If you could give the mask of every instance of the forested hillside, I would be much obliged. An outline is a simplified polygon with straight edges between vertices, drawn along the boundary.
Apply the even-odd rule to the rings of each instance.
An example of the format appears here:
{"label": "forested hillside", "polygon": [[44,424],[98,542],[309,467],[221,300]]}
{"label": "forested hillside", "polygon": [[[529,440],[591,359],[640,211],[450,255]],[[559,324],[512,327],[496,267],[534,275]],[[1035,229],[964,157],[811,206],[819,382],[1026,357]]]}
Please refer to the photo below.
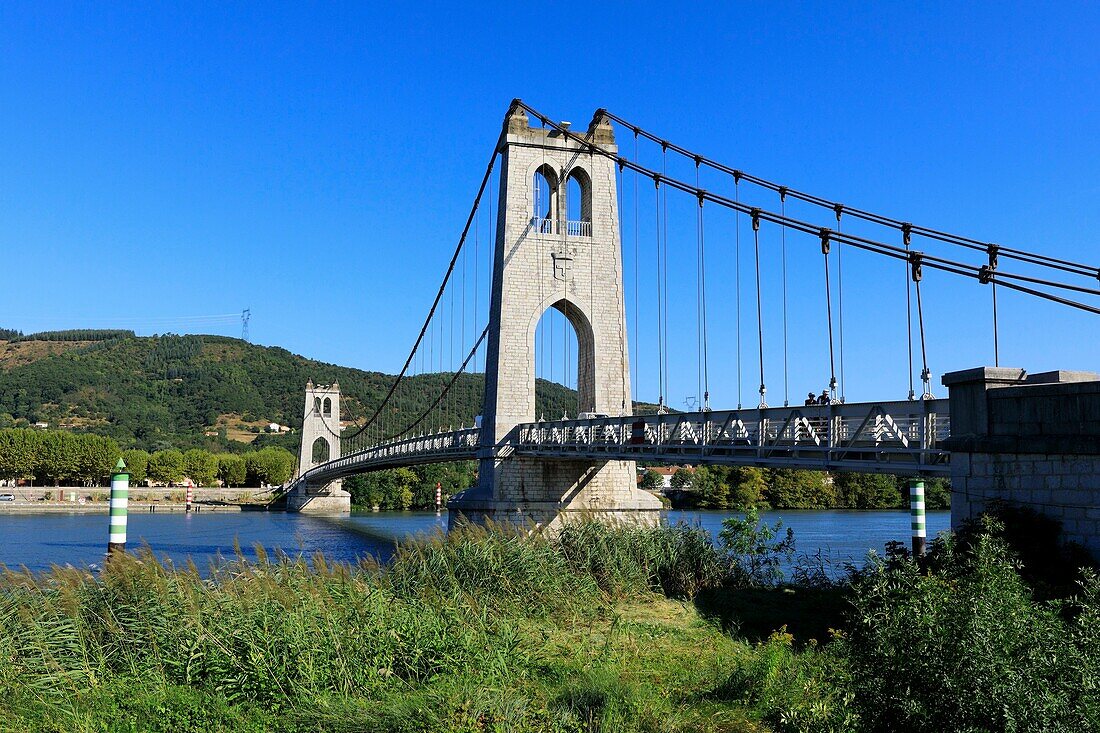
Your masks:
{"label": "forested hillside", "polygon": [[[0,427],[18,427],[44,422],[51,427],[111,436],[123,447],[150,450],[201,447],[221,451],[245,450],[254,438],[253,447],[275,443],[296,450],[298,438],[296,432],[279,436],[255,435],[270,421],[296,429],[301,426],[306,381],[329,383],[338,379],[343,394],[342,418],[353,420],[374,409],[391,385],[393,376],[309,360],[281,348],[257,346],[238,339],[215,336],[176,336],[134,337],[128,334],[81,331],[64,332],[73,341],[46,334],[25,336],[9,330],[0,342]],[[452,375],[432,374],[411,377],[399,393],[387,424],[406,423],[426,407]],[[455,424],[470,424],[481,405],[483,382],[481,375],[462,375],[446,405]],[[548,416],[575,412],[575,393],[560,386],[539,381],[540,411]]]}

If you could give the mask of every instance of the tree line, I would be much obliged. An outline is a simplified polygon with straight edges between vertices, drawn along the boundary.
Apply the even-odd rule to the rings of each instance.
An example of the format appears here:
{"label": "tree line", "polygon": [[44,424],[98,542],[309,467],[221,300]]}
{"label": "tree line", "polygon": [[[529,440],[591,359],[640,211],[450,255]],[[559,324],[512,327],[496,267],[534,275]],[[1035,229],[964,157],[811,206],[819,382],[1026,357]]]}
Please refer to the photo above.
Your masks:
{"label": "tree line", "polygon": [[290,451],[276,447],[267,447],[244,455],[210,452],[203,449],[180,450],[170,449],[152,452],[136,449],[122,451],[113,439],[99,435],[15,428],[0,430],[0,480],[30,480],[46,485],[74,484],[88,486],[105,485],[120,457],[124,460],[133,485],[151,482],[165,485],[182,483],[187,478],[199,486],[214,486],[219,479],[226,486],[242,486],[279,485],[289,480],[294,474],[296,459]]}
{"label": "tree line", "polygon": [[377,507],[381,510],[420,510],[435,508],[436,485],[439,484],[443,504],[452,495],[473,485],[476,478],[476,464],[473,460],[385,470],[357,475],[344,479],[343,488],[350,492],[353,506],[364,509]]}
{"label": "tree line", "polygon": [[[671,488],[679,490],[671,495],[674,508],[739,509],[750,507],[785,509],[890,509],[908,506],[909,498],[908,479],[888,474],[869,474],[749,467],[701,466],[694,469],[680,468],[671,477]],[[926,508],[943,509],[950,507],[950,482],[946,479],[925,479]],[[642,487],[653,490],[661,486],[661,477],[650,470],[642,476]]]}
{"label": "tree line", "polygon": [[25,341],[101,341],[124,338],[134,338],[136,333],[132,330],[112,329],[75,329],[39,332],[24,335],[20,332],[6,329],[0,329],[0,339],[16,342]]}

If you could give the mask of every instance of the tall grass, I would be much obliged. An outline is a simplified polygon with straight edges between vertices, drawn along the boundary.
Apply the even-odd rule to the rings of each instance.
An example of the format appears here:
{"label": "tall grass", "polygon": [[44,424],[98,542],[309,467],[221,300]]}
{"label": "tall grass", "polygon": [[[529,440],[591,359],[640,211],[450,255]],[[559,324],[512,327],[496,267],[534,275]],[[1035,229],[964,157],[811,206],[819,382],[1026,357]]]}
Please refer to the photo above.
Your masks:
{"label": "tall grass", "polygon": [[101,574],[58,568],[44,574],[5,571],[0,579],[0,690],[11,691],[17,704],[57,706],[62,711],[87,690],[120,678],[140,680],[143,686],[166,690],[183,687],[205,691],[230,703],[251,703],[277,710],[326,695],[370,697],[474,669],[486,679],[499,679],[526,668],[539,646],[518,628],[532,617],[603,615],[613,599],[657,589],[687,595],[719,577],[719,557],[708,541],[686,530],[616,530],[592,523],[567,527],[557,538],[532,537],[500,528],[469,528],[402,545],[386,569],[368,561],[356,567],[329,563],[318,554],[310,563],[266,556],[259,547],[257,562],[234,561],[204,577],[193,565],[176,569],[159,563],[150,552],[112,557]]}

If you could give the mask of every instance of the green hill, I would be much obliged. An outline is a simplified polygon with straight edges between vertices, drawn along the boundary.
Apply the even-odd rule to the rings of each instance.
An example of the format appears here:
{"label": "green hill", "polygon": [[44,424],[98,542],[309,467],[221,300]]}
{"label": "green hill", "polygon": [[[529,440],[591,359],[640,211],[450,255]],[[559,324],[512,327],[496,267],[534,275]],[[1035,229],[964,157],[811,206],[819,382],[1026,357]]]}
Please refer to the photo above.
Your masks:
{"label": "green hill", "polygon": [[[354,421],[373,411],[391,386],[394,376],[309,360],[281,348],[258,346],[238,339],[216,336],[175,336],[135,337],[124,332],[69,331],[25,336],[8,331],[9,340],[0,340],[0,428],[45,422],[51,427],[111,436],[124,448],[160,449],[201,447],[232,452],[274,443],[296,450],[307,380],[328,384],[338,379],[342,393],[342,418]],[[386,429],[406,425],[424,410],[452,375],[430,374],[407,378],[386,418]],[[449,424],[471,424],[481,405],[484,378],[479,374],[462,375],[445,403]],[[549,417],[575,413],[575,393],[560,385],[538,381],[538,412]],[[263,427],[272,422],[291,427],[295,432],[276,436],[262,433]]]}

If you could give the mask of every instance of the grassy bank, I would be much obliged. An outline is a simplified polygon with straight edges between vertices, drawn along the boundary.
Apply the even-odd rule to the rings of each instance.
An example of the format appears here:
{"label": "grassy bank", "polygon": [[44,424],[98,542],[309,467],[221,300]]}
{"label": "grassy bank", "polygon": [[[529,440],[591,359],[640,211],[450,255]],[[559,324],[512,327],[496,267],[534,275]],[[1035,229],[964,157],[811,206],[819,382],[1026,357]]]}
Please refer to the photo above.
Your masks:
{"label": "grassy bank", "polygon": [[319,556],[309,565],[279,559],[233,564],[204,579],[195,568],[165,568],[149,557],[119,558],[99,577],[63,569],[37,576],[7,572],[0,581],[0,730],[71,731],[690,731],[1029,730],[1040,719],[1045,730],[1087,730],[1095,723],[1100,596],[1093,578],[1075,600],[1037,600],[993,531],[964,547],[942,547],[924,573],[905,559],[877,565],[846,585],[788,588],[754,581],[732,542],[718,550],[696,529],[617,530],[581,524],[554,541],[472,529],[401,548],[391,565],[330,566]]}

